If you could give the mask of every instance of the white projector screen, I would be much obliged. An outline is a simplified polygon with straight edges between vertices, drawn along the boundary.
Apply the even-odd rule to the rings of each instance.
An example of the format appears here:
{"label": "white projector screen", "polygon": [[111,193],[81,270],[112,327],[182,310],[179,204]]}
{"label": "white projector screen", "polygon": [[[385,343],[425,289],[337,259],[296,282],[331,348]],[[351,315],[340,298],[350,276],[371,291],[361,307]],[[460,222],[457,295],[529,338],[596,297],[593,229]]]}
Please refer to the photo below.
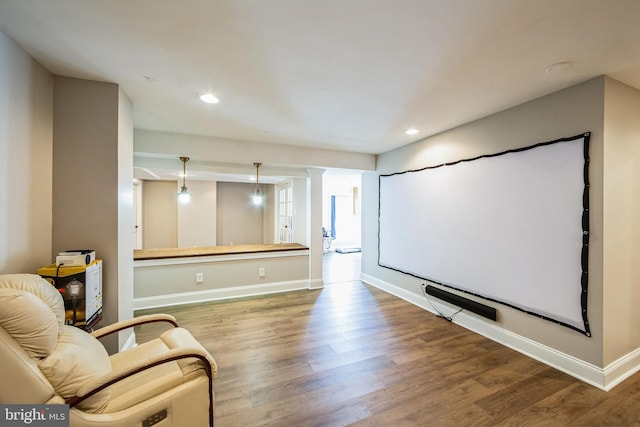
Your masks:
{"label": "white projector screen", "polygon": [[587,315],[587,256],[589,231],[588,210],[588,133],[538,144],[525,148],[448,163],[422,169],[379,176],[379,265],[388,268],[513,307],[581,332],[590,337]]}

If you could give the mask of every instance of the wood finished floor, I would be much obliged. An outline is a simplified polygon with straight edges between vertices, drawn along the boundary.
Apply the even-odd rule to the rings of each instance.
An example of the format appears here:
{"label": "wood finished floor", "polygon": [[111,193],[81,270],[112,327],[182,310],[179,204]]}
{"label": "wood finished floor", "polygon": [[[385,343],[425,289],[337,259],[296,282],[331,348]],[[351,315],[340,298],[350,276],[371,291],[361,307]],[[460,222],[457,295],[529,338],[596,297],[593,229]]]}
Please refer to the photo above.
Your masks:
{"label": "wood finished floor", "polygon": [[[301,291],[251,298],[141,311],[135,314],[162,312],[173,314],[212,354],[218,363],[220,373],[214,383],[216,398],[215,417],[216,427],[273,426],[563,426],[619,426],[640,425],[640,373],[633,376],[609,392],[602,391],[377,289],[356,281],[328,285],[323,290]],[[136,328],[137,341],[142,342],[158,332],[156,325]]]}

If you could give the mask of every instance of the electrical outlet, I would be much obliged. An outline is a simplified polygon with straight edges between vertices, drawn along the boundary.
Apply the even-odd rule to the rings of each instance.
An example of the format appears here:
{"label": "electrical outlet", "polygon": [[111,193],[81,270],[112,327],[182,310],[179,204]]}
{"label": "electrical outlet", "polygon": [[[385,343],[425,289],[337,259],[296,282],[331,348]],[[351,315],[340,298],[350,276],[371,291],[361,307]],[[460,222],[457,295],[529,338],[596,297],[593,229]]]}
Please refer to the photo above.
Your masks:
{"label": "electrical outlet", "polygon": [[266,268],[263,267],[259,268],[259,277],[265,277],[266,273],[265,274],[265,269]]}
{"label": "electrical outlet", "polygon": [[204,281],[203,273],[196,273],[196,283],[203,283]]}

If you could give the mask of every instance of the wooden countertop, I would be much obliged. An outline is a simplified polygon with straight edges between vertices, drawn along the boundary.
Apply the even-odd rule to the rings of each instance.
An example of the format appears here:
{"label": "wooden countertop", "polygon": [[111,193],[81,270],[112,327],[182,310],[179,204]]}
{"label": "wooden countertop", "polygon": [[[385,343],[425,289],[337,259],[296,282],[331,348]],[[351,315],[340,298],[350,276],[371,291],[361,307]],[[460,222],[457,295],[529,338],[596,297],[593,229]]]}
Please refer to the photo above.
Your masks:
{"label": "wooden countertop", "polygon": [[168,248],[144,249],[134,250],[134,260],[145,260],[175,258],[193,257],[223,255],[236,254],[243,254],[269,252],[288,251],[305,250],[309,248],[296,242],[289,244],[263,244],[220,246],[194,247],[184,248]]}

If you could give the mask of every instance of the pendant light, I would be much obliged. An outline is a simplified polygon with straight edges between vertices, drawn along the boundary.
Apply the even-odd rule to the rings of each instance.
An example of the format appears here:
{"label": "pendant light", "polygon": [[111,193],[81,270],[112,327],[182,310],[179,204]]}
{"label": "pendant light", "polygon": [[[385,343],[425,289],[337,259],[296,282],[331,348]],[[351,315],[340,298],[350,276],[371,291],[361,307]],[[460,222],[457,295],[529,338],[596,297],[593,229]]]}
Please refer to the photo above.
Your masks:
{"label": "pendant light", "polygon": [[263,201],[263,196],[260,190],[259,185],[259,167],[263,164],[261,163],[256,163],[258,162],[252,164],[256,167],[256,186],[255,191],[252,197],[252,198],[254,205],[261,205]]}
{"label": "pendant light", "polygon": [[179,202],[184,204],[189,203],[190,199],[191,199],[191,195],[188,191],[186,184],[186,164],[189,160],[189,157],[179,157],[183,164],[183,184],[180,190],[177,194]]}

